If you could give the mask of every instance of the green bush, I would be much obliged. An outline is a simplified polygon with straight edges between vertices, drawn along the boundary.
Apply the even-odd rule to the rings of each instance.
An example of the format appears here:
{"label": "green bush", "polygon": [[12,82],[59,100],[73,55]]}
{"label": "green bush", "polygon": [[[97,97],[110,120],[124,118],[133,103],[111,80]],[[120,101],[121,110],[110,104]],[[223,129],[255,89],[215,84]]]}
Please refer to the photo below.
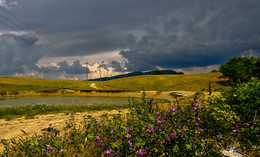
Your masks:
{"label": "green bush", "polygon": [[200,98],[204,98],[205,96],[204,92],[202,91],[196,91],[195,94],[195,96],[198,96]]}
{"label": "green bush", "polygon": [[214,69],[210,72],[219,72],[219,71]]}
{"label": "green bush", "polygon": [[252,77],[256,77],[260,74],[256,72],[259,71],[259,58],[257,59],[253,57],[249,58],[250,57],[233,57],[235,58],[231,58],[227,63],[221,65],[219,71],[224,74],[222,75],[229,77],[233,83],[239,83],[248,82]]}
{"label": "green bush", "polygon": [[2,91],[1,90],[0,95],[3,96],[7,95],[7,92],[6,91]]}
{"label": "green bush", "polygon": [[228,91],[223,94],[226,99],[226,103],[230,105],[233,111],[238,114],[241,118],[241,122],[246,123],[251,121],[255,118],[259,119],[260,111],[260,80],[258,79],[253,78],[251,81],[245,84],[241,84],[236,87],[234,87],[229,91]]}
{"label": "green bush", "polygon": [[238,138],[241,148],[245,151],[251,151],[251,153],[257,153],[259,150],[260,133],[259,129],[260,101],[260,83],[259,79],[252,78],[248,83],[240,84],[227,91],[224,92],[219,96],[210,97],[208,100],[208,104],[203,107],[202,117],[204,126],[208,132],[208,134],[215,135],[219,132],[222,132],[223,134],[227,134],[233,129],[240,130]]}
{"label": "green bush", "polygon": [[161,75],[166,74],[161,70],[154,70],[152,73],[152,75]]}
{"label": "green bush", "polygon": [[184,73],[180,71],[181,72],[176,72],[175,75],[183,75]]}
{"label": "green bush", "polygon": [[19,91],[12,91],[7,93],[11,94],[9,95],[19,95]]}
{"label": "green bush", "polygon": [[235,112],[232,111],[230,105],[229,105],[225,103],[226,99],[221,95],[219,96],[213,96],[208,99],[207,103],[204,103],[202,107],[202,115],[201,113],[202,121],[202,125],[208,135],[215,136],[217,136],[220,132],[225,135],[228,135],[233,129],[237,127],[237,123],[239,122],[239,116],[237,116]]}
{"label": "green bush", "polygon": [[240,118],[241,119],[239,124],[242,131],[241,134],[240,140],[243,145],[246,149],[254,149],[255,151],[260,148],[259,147],[260,135],[260,129],[259,131],[260,126],[259,122],[260,118],[260,80],[258,79],[253,78],[251,81],[245,84],[241,84],[236,87],[235,87],[230,91],[225,92],[223,95],[225,95],[226,101],[231,107],[231,108]]}

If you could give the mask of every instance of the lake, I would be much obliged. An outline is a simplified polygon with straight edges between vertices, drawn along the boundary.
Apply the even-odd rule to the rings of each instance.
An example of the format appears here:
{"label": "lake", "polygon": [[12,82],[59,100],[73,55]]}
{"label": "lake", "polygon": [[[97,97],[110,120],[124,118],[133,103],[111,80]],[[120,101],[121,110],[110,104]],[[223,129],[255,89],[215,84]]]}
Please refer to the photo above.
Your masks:
{"label": "lake", "polygon": [[39,104],[45,104],[49,105],[53,104],[57,105],[66,104],[70,105],[72,104],[76,105],[85,104],[127,104],[128,102],[128,98],[122,98],[104,97],[41,97],[39,98],[26,98],[12,99],[8,99],[0,100],[0,106],[8,106],[21,105],[32,104],[30,105]]}

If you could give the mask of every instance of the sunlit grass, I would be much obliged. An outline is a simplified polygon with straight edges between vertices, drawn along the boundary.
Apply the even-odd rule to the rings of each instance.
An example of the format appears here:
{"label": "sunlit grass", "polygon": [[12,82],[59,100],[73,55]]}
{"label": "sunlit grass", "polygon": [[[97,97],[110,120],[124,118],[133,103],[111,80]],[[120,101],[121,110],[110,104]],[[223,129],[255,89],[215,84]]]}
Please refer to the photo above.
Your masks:
{"label": "sunlit grass", "polygon": [[124,90],[137,91],[141,90],[152,91],[202,91],[207,91],[209,87],[209,82],[211,82],[211,86],[214,91],[219,91],[222,89],[227,89],[228,87],[226,85],[228,78],[222,77],[224,76],[220,73],[216,72],[212,73],[193,74],[189,75],[149,75],[130,77],[113,80],[109,81],[101,82],[97,82],[97,86],[105,89],[116,90]]}
{"label": "sunlit grass", "polygon": [[89,86],[93,83],[97,86],[99,91],[143,91],[141,90],[150,91],[207,91],[209,86],[208,86],[210,81],[213,91],[219,91],[222,89],[226,89],[228,88],[227,84],[228,78],[223,77],[222,73],[215,72],[213,73],[208,73],[185,75],[147,75],[131,77],[123,78],[107,81],[89,81],[63,80],[47,79],[25,78],[0,77],[0,92],[5,91],[11,92],[38,91],[57,91],[62,89],[81,90],[88,90],[86,91],[97,90]]}
{"label": "sunlit grass", "polygon": [[68,89],[81,90],[92,90],[94,89],[90,87],[91,82],[82,81],[66,80],[45,79],[29,78],[24,78],[4,77],[0,77],[0,91],[19,91],[17,92],[24,91],[47,91],[58,90],[64,88]]}
{"label": "sunlit grass", "polygon": [[[108,110],[108,111],[111,110],[118,109],[119,107],[119,105],[113,104],[102,104],[82,105],[50,105],[42,104],[38,104],[36,105],[24,105],[8,107],[0,107],[0,119],[12,120],[12,119],[20,117],[30,118],[34,118],[34,116],[39,115],[50,114],[55,113],[59,113],[84,112]],[[124,109],[125,108],[129,107],[127,105],[123,105]]]}

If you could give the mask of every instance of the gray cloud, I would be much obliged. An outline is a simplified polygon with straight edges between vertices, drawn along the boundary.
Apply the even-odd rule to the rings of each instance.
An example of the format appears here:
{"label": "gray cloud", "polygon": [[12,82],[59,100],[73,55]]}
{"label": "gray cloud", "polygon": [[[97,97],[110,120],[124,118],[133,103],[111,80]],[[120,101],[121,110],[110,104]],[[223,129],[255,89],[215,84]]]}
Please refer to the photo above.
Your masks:
{"label": "gray cloud", "polygon": [[[12,74],[16,72],[24,72],[29,69],[47,73],[51,72],[64,71],[69,74],[78,74],[83,73],[84,67],[78,62],[74,62],[71,66],[66,62],[59,63],[59,70],[55,67],[45,68],[40,68],[35,65],[40,57],[81,56],[94,55],[116,50],[122,50],[120,54],[127,60],[126,65],[129,71],[156,69],[158,66],[164,68],[185,68],[206,66],[225,63],[230,57],[239,56],[245,53],[252,55],[259,56],[260,50],[260,12],[259,8],[260,4],[260,0],[243,1],[245,0],[231,0],[227,1],[223,0],[185,0],[181,1],[169,0],[160,1],[156,0],[131,0],[127,1],[117,0],[101,0],[97,1],[79,0],[75,1],[69,0],[46,0],[42,1],[28,0],[19,0],[16,5],[10,5],[8,11],[13,14],[26,23],[30,25],[30,28],[26,27],[25,30],[36,37],[29,37],[29,35],[2,34],[0,37],[0,63],[1,67],[0,74]],[[10,29],[15,32],[25,31],[13,24],[13,28],[7,28],[2,22],[10,24],[0,16],[0,32],[5,32]],[[0,8],[0,14],[19,25],[21,24]],[[118,71],[123,70],[117,60],[110,64]],[[41,33],[40,36],[35,32]],[[43,37],[45,37],[51,40],[47,40]]]}
{"label": "gray cloud", "polygon": [[[256,21],[256,19],[260,18],[260,11],[255,3],[260,3],[255,1],[251,3],[247,3],[240,1],[230,1],[223,3],[222,1],[213,3],[204,1],[204,3],[194,3],[188,4],[170,12],[163,16],[156,16],[153,21],[148,21],[151,23],[144,28],[144,35],[140,38],[133,34],[129,34],[126,39],[129,50],[121,51],[121,55],[128,60],[127,66],[128,70],[141,70],[154,69],[158,66],[166,68],[176,68],[198,66],[204,66],[222,63],[231,57],[239,55],[244,51],[250,49],[259,50],[260,46],[260,21]],[[254,52],[259,53],[259,51]]]}
{"label": "gray cloud", "polygon": [[[1,35],[0,36],[0,74],[3,75],[11,75],[15,73],[22,73],[26,71],[24,70],[31,69],[35,69],[36,67],[35,63],[36,64],[38,60],[41,56],[40,49],[41,48],[37,46],[37,43],[38,39],[24,34],[17,35],[17,34],[6,33]],[[38,52],[40,53],[35,53]]]}
{"label": "gray cloud", "polygon": [[101,64],[99,64],[99,67],[104,68],[102,69],[108,70],[108,66],[110,65],[106,64],[105,63],[103,60]]}
{"label": "gray cloud", "polygon": [[86,72],[86,68],[81,65],[79,61],[74,61],[72,65],[67,65],[69,64],[65,61],[63,62],[58,63],[59,69],[58,67],[58,71],[62,71],[67,73],[68,74],[85,74]]}
{"label": "gray cloud", "polygon": [[[41,67],[39,68],[38,66],[37,70],[38,72],[47,73],[62,73],[75,75],[84,74],[86,73],[86,67],[83,67],[80,63],[79,61],[75,61],[70,65],[66,62],[68,61],[62,61],[57,64],[57,66]],[[89,72],[90,74],[90,70],[88,70]]]}
{"label": "gray cloud", "polygon": [[50,66],[52,67],[39,67],[36,65],[39,59],[43,56],[43,52],[41,51],[41,47],[39,47],[38,43],[37,45],[38,39],[25,34],[20,34],[7,33],[0,35],[0,75],[12,75],[16,73],[36,72],[47,73],[55,73],[62,72],[68,74],[85,74],[86,72],[86,68],[81,65],[79,61],[74,61],[71,66],[65,61],[58,63],[58,67]]}
{"label": "gray cloud", "polygon": [[120,63],[114,60],[113,60],[109,62],[109,66],[113,68],[115,68],[113,69],[117,72],[121,72],[125,71],[124,67],[123,69]]}

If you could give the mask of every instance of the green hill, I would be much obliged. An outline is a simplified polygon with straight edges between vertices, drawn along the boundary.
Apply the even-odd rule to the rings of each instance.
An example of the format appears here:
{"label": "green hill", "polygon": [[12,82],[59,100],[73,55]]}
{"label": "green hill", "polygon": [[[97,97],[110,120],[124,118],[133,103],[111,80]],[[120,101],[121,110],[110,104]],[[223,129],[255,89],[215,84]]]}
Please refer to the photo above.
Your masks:
{"label": "green hill", "polygon": [[107,81],[85,81],[63,80],[48,79],[26,78],[0,77],[0,92],[5,91],[11,92],[30,91],[53,91],[61,89],[84,90],[96,90],[90,87],[90,84],[95,83],[99,90],[115,90],[138,91],[142,90],[153,91],[192,91],[207,90],[208,88],[209,80],[211,83],[212,90],[219,91],[217,90],[229,88],[225,85],[228,79],[224,77],[221,73],[215,72],[213,73],[207,73],[187,75],[148,75],[131,77],[123,78]]}
{"label": "green hill", "polygon": [[51,91],[58,90],[64,88],[68,89],[81,90],[95,90],[89,86],[92,82],[81,81],[67,80],[43,79],[33,78],[25,78],[5,77],[0,77],[0,91],[19,91],[17,92],[24,91]]}
{"label": "green hill", "polygon": [[225,89],[228,88],[227,83],[228,78],[224,77],[221,73],[217,72],[211,73],[194,74],[186,75],[151,75],[137,76],[118,79],[102,82],[96,82],[97,86],[101,89],[114,90],[123,90],[138,91],[142,90],[151,91],[193,91],[208,90],[209,86],[209,81],[211,82],[211,86],[213,90],[218,91],[221,89]]}

